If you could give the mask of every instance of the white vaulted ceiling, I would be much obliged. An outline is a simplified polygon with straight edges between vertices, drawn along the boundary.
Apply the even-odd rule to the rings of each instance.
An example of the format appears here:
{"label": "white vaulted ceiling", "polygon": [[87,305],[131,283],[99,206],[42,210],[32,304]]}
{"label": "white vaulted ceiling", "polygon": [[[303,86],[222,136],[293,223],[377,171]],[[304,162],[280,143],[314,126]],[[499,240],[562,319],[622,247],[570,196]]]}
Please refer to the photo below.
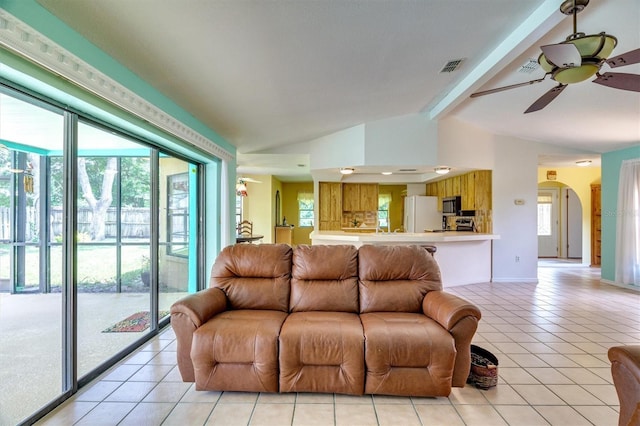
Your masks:
{"label": "white vaulted ceiling", "polygon": [[[395,116],[423,113],[436,120],[450,115],[492,132],[600,153],[640,143],[640,94],[604,87],[587,81],[570,86],[543,111],[524,115],[523,111],[555,84],[550,80],[534,85],[473,99],[468,96],[475,91],[541,78],[545,73],[539,69],[527,74],[517,71],[530,58],[538,58],[540,45],[558,43],[573,31],[571,19],[558,11],[561,0],[317,0],[223,0],[38,0],[42,5],[88,39],[217,132],[238,148],[239,166],[258,173],[262,162],[284,163],[268,173],[284,175],[300,173],[304,152],[300,152],[299,144],[356,125]],[[640,0],[593,0],[578,17],[578,30],[589,34],[604,31],[617,37],[619,42],[613,56],[640,47]],[[453,73],[439,73],[447,61],[464,58],[461,67]],[[640,64],[614,70],[640,74]],[[270,160],[258,155],[270,152]]]}

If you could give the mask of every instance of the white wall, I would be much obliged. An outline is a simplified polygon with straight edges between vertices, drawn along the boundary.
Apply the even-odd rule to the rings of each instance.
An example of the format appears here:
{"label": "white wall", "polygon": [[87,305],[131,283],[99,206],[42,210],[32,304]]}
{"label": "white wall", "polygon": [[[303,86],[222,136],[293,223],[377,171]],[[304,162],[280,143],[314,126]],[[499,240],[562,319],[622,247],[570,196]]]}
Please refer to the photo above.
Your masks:
{"label": "white wall", "polygon": [[460,168],[477,169],[484,169],[489,170],[494,168],[495,161],[494,154],[494,135],[454,118],[449,118],[440,121],[438,132],[438,136],[439,144],[438,148],[439,164]]}
{"label": "white wall", "polygon": [[425,114],[414,114],[386,119],[368,123],[365,127],[365,164],[369,166],[388,165],[402,166],[407,165],[438,165],[438,145],[437,141],[438,135],[436,122],[430,121]]}
{"label": "white wall", "polygon": [[[538,144],[497,136],[495,142],[494,158],[496,163],[492,175],[492,194],[493,232],[500,235],[500,240],[495,240],[493,248],[493,281],[514,281],[537,282],[538,243],[537,238],[537,176]],[[524,200],[524,205],[515,205],[514,199]]]}
{"label": "white wall", "polygon": [[365,139],[365,125],[363,124],[340,131],[327,136],[316,139],[309,143],[310,151],[310,170],[316,170],[341,167],[348,167],[363,164],[365,159],[364,155]]}

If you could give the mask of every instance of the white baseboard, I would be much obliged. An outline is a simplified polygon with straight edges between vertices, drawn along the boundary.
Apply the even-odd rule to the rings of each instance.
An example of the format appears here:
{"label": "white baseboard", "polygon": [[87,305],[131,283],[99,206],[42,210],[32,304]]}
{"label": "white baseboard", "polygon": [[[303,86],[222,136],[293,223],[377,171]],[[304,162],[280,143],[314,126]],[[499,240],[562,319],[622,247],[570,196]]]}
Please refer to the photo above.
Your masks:
{"label": "white baseboard", "polygon": [[491,282],[497,282],[501,283],[503,282],[524,283],[532,283],[537,284],[539,281],[537,277],[529,278],[524,278],[520,277],[516,278],[499,278],[493,277]]}

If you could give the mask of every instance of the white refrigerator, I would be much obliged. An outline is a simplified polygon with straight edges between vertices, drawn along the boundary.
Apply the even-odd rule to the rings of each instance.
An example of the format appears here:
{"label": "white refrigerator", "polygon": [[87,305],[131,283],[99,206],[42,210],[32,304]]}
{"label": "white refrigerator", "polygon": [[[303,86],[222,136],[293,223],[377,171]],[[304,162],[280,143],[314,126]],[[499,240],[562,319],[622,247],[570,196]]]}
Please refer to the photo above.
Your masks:
{"label": "white refrigerator", "polygon": [[438,212],[438,208],[437,204],[438,198],[434,196],[424,196],[414,195],[405,197],[404,212],[404,228],[405,232],[420,233],[425,232],[425,230],[442,230],[442,213]]}

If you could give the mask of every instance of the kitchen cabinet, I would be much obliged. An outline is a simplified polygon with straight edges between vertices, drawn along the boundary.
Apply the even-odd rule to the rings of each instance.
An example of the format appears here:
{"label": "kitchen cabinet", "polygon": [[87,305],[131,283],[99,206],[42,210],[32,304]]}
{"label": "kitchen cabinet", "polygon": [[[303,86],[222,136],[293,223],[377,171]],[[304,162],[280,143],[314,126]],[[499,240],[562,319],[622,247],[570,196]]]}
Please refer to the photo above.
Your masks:
{"label": "kitchen cabinet", "polygon": [[342,211],[360,211],[360,184],[342,184]]}
{"label": "kitchen cabinet", "polygon": [[377,211],[379,207],[378,194],[378,184],[360,184],[360,206],[362,211]]}
{"label": "kitchen cabinet", "polygon": [[473,210],[483,210],[487,211],[492,209],[492,175],[490,170],[479,170],[474,172],[474,194],[475,201]]}
{"label": "kitchen cabinet", "polygon": [[461,176],[461,185],[460,192],[462,200],[462,210],[475,210],[475,206],[476,202],[475,198],[476,194],[475,183],[475,172],[471,172]]}
{"label": "kitchen cabinet", "polygon": [[597,266],[601,265],[601,184],[592,184],[591,187],[591,266]]}
{"label": "kitchen cabinet", "polygon": [[461,176],[455,176],[451,178],[451,184],[452,188],[451,192],[452,192],[451,196],[456,196],[461,195]]}
{"label": "kitchen cabinet", "polygon": [[442,209],[442,199],[446,197],[445,190],[445,180],[441,180],[437,182],[437,194],[439,201],[440,209]]}
{"label": "kitchen cabinet", "polygon": [[342,202],[341,184],[336,182],[319,182],[319,218],[318,220],[319,230],[341,230],[342,212]]}
{"label": "kitchen cabinet", "polygon": [[292,226],[275,226],[275,244],[285,244],[292,245]]}
{"label": "kitchen cabinet", "polygon": [[450,197],[458,195],[453,193],[453,182],[452,178],[449,178],[444,180],[444,197]]}
{"label": "kitchen cabinet", "polygon": [[342,211],[378,211],[378,184],[357,184],[342,184]]}

